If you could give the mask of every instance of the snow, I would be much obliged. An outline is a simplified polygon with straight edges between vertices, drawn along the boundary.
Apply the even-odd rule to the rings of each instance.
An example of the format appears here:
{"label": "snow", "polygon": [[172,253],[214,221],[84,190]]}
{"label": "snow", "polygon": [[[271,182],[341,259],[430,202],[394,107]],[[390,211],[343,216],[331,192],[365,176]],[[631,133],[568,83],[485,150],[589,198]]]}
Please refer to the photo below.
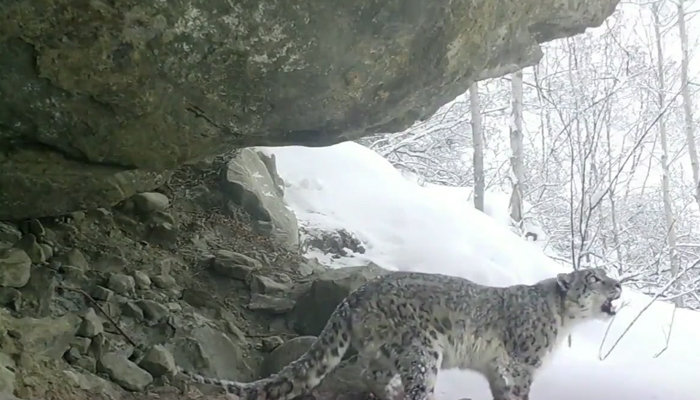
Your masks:
{"label": "snow", "polygon": [[[275,154],[280,175],[286,183],[285,200],[303,226],[330,230],[343,228],[356,234],[365,244],[367,251],[349,258],[322,260],[335,266],[364,265],[370,260],[387,269],[449,274],[496,286],[534,282],[571,269],[546,256],[537,243],[529,242],[513,233],[507,226],[507,197],[486,194],[487,214],[475,210],[467,199],[471,197],[469,189],[418,185],[415,180],[407,179],[386,160],[371,150],[351,142],[323,148],[288,147],[259,149],[268,154]],[[700,391],[700,345],[700,313],[682,309],[677,310],[668,347],[661,355],[655,357],[665,346],[673,309],[669,303],[654,302],[636,321],[608,357],[601,361],[599,353],[608,323],[592,321],[573,332],[571,348],[563,344],[548,364],[540,370],[533,385],[531,398],[541,400],[697,399]],[[491,399],[486,381],[477,374],[467,371],[441,371],[437,386],[437,397],[441,400],[456,400],[466,398],[477,400]],[[601,350],[604,355],[652,298],[625,288],[622,299],[626,304],[613,321]]]}

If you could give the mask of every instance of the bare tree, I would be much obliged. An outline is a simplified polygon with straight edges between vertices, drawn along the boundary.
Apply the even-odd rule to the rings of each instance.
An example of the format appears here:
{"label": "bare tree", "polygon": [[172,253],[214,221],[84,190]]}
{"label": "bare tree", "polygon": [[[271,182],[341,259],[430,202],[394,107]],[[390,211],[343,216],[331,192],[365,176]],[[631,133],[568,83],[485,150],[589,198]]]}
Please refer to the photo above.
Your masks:
{"label": "bare tree", "polygon": [[[662,114],[665,107],[665,95],[666,87],[665,82],[664,59],[662,47],[662,41],[659,2],[652,4],[652,10],[654,21],[654,30],[656,42],[657,57],[658,91],[658,108],[660,115],[658,125],[661,147],[662,187],[664,208],[666,223],[670,270],[672,276],[676,277],[679,271],[676,255],[677,251],[675,219],[673,213],[673,209],[670,191],[669,174],[669,162],[666,126],[665,121],[666,117]],[[682,298],[680,297],[676,298],[676,305],[682,306]]]}
{"label": "bare tree", "polygon": [[480,105],[478,84],[475,82],[471,84],[469,91],[470,99],[471,120],[473,153],[474,195],[474,204],[475,208],[483,212],[484,208],[485,182],[483,152],[483,128],[481,118],[481,109]]}
{"label": "bare tree", "polygon": [[[481,186],[478,155],[482,154],[485,210],[498,222],[510,223],[519,234],[534,232],[534,240],[553,260],[578,267],[594,266],[609,269],[631,287],[667,302],[682,297],[685,307],[700,309],[700,268],[692,268],[677,279],[670,270],[683,270],[700,257],[700,216],[696,210],[698,185],[686,173],[689,166],[680,161],[686,156],[692,113],[686,114],[681,94],[692,101],[700,89],[683,81],[693,72],[681,71],[693,43],[689,2],[684,3],[690,45],[685,46],[685,61],[667,56],[663,59],[664,83],[663,110],[659,108],[657,44],[650,4],[631,4],[615,12],[600,29],[546,44],[545,56],[538,65],[519,74],[478,82],[478,122],[469,92],[440,108],[434,115],[403,132],[361,139],[420,185],[466,186],[464,201],[479,206]],[[657,2],[659,6],[663,47],[681,39],[676,28],[677,2]],[[658,123],[664,116],[666,174],[662,174],[662,149]],[[514,162],[521,158],[523,175],[519,180]],[[522,159],[513,148],[519,133]],[[517,87],[521,90],[520,103],[513,104]],[[673,280],[664,295],[656,292]],[[482,134],[475,136],[475,127],[480,121]],[[666,193],[661,179],[666,175]],[[685,102],[691,111],[693,102]]]}
{"label": "bare tree", "polygon": [[694,134],[692,107],[692,100],[690,94],[688,75],[688,65],[689,61],[688,46],[688,38],[685,21],[684,0],[678,0],[677,9],[677,14],[682,56],[681,65],[681,79],[683,103],[684,115],[684,123],[686,139],[693,177],[693,182],[695,189],[694,194],[699,210],[700,208],[700,174]]}
{"label": "bare tree", "polygon": [[525,180],[523,146],[523,131],[522,127],[523,117],[523,75],[522,70],[512,73],[512,103],[510,131],[510,137],[511,155],[510,160],[512,171],[512,189],[510,201],[510,215],[512,220],[522,228],[523,212],[523,199],[525,191]]}

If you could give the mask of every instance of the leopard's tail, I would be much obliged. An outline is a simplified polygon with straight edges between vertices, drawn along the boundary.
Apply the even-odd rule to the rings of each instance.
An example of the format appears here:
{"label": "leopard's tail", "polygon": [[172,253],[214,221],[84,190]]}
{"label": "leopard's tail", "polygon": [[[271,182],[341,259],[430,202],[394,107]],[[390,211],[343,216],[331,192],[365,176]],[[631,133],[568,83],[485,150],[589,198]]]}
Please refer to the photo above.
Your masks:
{"label": "leopard's tail", "polygon": [[320,384],[321,380],[341,362],[342,358],[349,348],[351,340],[350,308],[347,302],[343,301],[337,307],[317,339],[307,352],[298,359],[286,366],[278,373],[257,381],[245,383],[209,378],[183,370],[179,370],[189,377],[194,382],[221,386],[229,393],[236,395],[242,400],[290,400],[296,397],[309,392]]}

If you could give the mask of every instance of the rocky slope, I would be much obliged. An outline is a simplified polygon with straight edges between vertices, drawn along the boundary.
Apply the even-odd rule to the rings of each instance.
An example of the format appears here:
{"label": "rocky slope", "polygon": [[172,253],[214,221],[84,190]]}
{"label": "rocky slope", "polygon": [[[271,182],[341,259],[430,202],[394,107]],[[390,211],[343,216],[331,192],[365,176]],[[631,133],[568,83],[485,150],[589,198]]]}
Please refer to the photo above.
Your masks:
{"label": "rocky slope", "polygon": [[[274,169],[274,161],[246,148],[233,154],[205,160],[179,169],[156,191],[136,194],[112,208],[79,211],[61,217],[1,222],[0,232],[0,399],[70,400],[75,399],[194,399],[222,393],[217,387],[184,385],[172,375],[176,365],[214,377],[248,381],[273,373],[305,351],[326,322],[334,307],[350,290],[385,271],[373,266],[331,270],[301,257],[297,221],[282,201],[282,184]],[[316,399],[355,399],[362,397],[363,389],[351,358],[315,392]]]}
{"label": "rocky slope", "polygon": [[397,0],[329,2],[325,0],[294,2],[283,0],[188,0],[173,2],[158,0],[127,1],[17,0],[0,2],[0,126],[0,219],[54,216],[87,208],[109,207],[134,194],[160,186],[178,165],[202,156],[244,146],[294,144],[319,146],[372,134],[401,131],[434,113],[438,108],[466,91],[472,81],[497,76],[537,63],[541,56],[540,43],[572,35],[601,24],[613,11],[619,0],[549,0],[527,1],[457,0]]}

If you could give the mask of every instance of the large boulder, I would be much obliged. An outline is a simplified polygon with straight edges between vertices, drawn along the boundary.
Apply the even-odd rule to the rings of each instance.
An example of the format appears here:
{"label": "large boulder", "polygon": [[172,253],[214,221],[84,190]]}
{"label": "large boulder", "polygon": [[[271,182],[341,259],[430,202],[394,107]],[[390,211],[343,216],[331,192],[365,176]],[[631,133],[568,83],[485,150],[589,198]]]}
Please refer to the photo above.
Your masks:
{"label": "large boulder", "polygon": [[347,267],[327,270],[319,274],[310,286],[299,298],[294,307],[288,316],[289,324],[299,335],[315,336],[319,335],[337,306],[352,292],[369,281],[391,272],[371,263],[369,265],[363,266]]}
{"label": "large boulder", "polygon": [[289,209],[284,202],[282,189],[278,184],[279,179],[276,170],[272,170],[263,160],[258,152],[251,148],[241,150],[234,158],[229,161],[224,178],[223,188],[229,199],[237,205],[242,206],[251,216],[257,231],[270,237],[278,244],[290,251],[295,252],[299,251],[299,233],[298,222],[294,212]]}
{"label": "large boulder", "polygon": [[32,318],[28,317],[22,318],[16,318],[4,309],[0,309],[0,339],[4,346],[10,344],[3,335],[12,335],[17,338],[17,343],[7,348],[3,347],[3,352],[10,354],[16,354],[25,353],[29,355],[53,359],[58,359],[68,350],[81,322],[80,318],[73,314],[69,314],[56,318]]}
{"label": "large boulder", "polygon": [[374,133],[402,131],[464,92],[472,81],[501,75],[536,63],[542,55],[538,43],[583,32],[587,27],[598,26],[612,13],[619,0],[561,0],[519,1],[467,0],[295,1],[275,0],[206,0],[121,2],[53,0],[17,0],[0,3],[0,143],[0,220],[60,214],[78,209],[108,205],[161,184],[168,177],[161,173],[192,159],[237,147],[291,144],[321,146]]}

